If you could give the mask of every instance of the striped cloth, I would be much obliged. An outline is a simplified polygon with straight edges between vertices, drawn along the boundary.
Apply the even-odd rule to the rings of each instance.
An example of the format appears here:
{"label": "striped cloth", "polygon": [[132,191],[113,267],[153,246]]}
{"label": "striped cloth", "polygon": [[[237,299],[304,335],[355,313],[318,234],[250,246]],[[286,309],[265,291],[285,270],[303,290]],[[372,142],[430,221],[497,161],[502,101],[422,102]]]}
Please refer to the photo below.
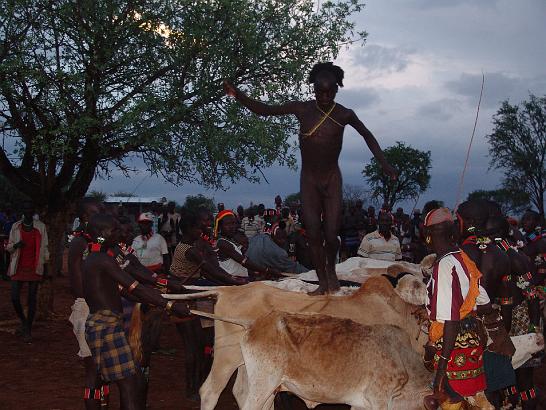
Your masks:
{"label": "striped cloth", "polygon": [[113,312],[109,310],[100,310],[89,315],[86,322],[86,339],[92,354],[95,363],[104,381],[109,382],[114,382],[131,376],[136,374],[137,369],[134,362],[132,353],[123,328],[123,319],[121,314]]}

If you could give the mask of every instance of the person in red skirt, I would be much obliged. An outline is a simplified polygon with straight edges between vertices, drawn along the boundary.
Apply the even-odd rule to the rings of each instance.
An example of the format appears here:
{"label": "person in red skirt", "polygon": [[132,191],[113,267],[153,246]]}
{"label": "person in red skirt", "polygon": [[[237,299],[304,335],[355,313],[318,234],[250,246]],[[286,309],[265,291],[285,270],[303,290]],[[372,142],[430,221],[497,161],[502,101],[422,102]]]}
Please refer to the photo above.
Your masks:
{"label": "person in red skirt", "polygon": [[[38,286],[46,272],[46,264],[49,258],[47,233],[45,225],[40,220],[34,220],[35,209],[31,202],[24,202],[22,206],[23,218],[12,226],[6,248],[11,254],[11,258],[8,273],[12,283],[11,294],[12,302],[16,312],[21,321],[21,332],[24,342],[32,343],[31,329],[36,310]],[[24,283],[28,283],[28,308],[26,316],[21,303],[20,296]]]}

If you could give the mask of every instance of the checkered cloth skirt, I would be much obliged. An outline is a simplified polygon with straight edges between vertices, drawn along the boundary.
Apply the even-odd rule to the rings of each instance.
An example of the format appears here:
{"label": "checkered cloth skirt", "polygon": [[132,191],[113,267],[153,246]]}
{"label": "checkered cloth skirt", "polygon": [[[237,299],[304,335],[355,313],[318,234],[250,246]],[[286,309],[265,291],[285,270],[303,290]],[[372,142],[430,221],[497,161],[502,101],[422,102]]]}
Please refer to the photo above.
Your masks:
{"label": "checkered cloth skirt", "polygon": [[123,328],[123,322],[122,315],[108,310],[100,310],[89,315],[86,322],[86,339],[92,354],[95,363],[104,381],[109,382],[114,382],[131,376],[136,374],[137,370],[130,347]]}

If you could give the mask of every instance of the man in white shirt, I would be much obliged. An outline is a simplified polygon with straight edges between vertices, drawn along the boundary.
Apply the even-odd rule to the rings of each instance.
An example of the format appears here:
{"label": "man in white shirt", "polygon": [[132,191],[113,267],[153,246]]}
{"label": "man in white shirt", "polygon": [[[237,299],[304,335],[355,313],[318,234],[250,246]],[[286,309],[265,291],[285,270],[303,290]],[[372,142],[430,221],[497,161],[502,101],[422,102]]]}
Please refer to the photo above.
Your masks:
{"label": "man in white shirt", "polygon": [[398,238],[392,234],[393,217],[390,212],[381,212],[378,219],[378,229],[364,236],[357,253],[360,256],[370,258],[390,261],[401,260],[402,258],[400,243]]}
{"label": "man in white shirt", "polygon": [[156,273],[166,273],[170,265],[170,257],[166,241],[162,236],[152,230],[153,222],[153,215],[148,212],[141,214],[137,220],[141,233],[133,241],[132,246],[139,261],[147,268]]}

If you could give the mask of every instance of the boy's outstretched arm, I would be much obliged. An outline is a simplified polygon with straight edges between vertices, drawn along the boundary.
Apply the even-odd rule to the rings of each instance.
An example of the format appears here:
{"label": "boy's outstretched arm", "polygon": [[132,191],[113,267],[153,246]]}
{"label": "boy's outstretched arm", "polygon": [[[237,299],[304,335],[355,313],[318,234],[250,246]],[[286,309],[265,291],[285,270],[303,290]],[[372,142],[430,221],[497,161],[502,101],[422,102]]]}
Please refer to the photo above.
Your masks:
{"label": "boy's outstretched arm", "polygon": [[224,90],[226,94],[235,98],[244,106],[256,114],[264,116],[281,115],[285,115],[289,114],[298,115],[300,110],[301,103],[297,102],[291,102],[280,105],[270,105],[251,98],[238,89],[225,79],[224,84]]}
{"label": "boy's outstretched arm", "polygon": [[396,180],[397,176],[397,172],[387,161],[384,156],[383,152],[380,147],[376,139],[372,133],[368,130],[362,122],[351,109],[347,123],[353,127],[359,134],[363,136],[365,141],[373,155],[382,167],[384,173],[388,175],[391,179]]}

